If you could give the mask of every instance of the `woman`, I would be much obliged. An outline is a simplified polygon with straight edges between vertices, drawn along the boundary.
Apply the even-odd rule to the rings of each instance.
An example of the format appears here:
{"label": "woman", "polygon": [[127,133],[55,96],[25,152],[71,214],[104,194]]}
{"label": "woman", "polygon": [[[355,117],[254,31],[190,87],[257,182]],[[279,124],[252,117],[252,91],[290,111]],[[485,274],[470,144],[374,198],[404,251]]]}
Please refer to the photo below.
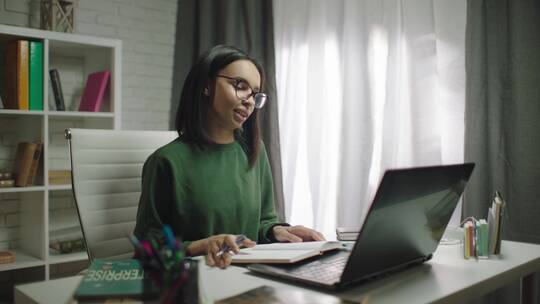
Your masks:
{"label": "woman", "polygon": [[[275,213],[272,177],[267,155],[259,136],[258,110],[263,107],[267,99],[262,90],[264,80],[262,67],[253,59],[238,49],[227,46],[216,46],[200,57],[189,73],[184,85],[176,118],[176,126],[179,136],[176,140],[160,148],[149,157],[143,169],[142,192],[137,217],[135,236],[142,238],[150,236],[159,237],[163,223],[170,225],[176,234],[182,238],[188,255],[207,255],[207,264],[223,268],[231,263],[231,254],[238,253],[239,247],[235,242],[236,236],[242,234],[247,237],[239,245],[251,248],[255,243],[312,241],[325,239],[319,232],[300,226],[292,226],[279,222]],[[231,251],[219,252],[228,246]]]}

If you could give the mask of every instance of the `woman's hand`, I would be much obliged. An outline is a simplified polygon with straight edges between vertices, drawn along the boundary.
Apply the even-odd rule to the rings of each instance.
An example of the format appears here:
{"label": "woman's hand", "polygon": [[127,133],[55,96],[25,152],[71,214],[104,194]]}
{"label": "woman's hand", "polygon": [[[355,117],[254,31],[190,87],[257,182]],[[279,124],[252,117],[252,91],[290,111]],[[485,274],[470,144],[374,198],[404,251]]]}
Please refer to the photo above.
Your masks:
{"label": "woman's hand", "polygon": [[324,236],[319,232],[309,228],[299,225],[294,226],[274,226],[273,231],[275,239],[281,242],[292,242],[315,241],[325,241]]}
{"label": "woman's hand", "polygon": [[[187,249],[187,253],[190,255],[199,255],[206,254],[206,263],[210,266],[216,266],[221,268],[225,268],[230,265],[232,260],[231,258],[233,254],[229,253],[231,251],[235,254],[239,252],[239,247],[235,242],[237,236],[230,234],[220,234],[196,241],[192,242]],[[256,243],[246,237],[239,246],[252,247],[256,245]],[[223,249],[226,244],[230,249],[218,255],[218,252]]]}

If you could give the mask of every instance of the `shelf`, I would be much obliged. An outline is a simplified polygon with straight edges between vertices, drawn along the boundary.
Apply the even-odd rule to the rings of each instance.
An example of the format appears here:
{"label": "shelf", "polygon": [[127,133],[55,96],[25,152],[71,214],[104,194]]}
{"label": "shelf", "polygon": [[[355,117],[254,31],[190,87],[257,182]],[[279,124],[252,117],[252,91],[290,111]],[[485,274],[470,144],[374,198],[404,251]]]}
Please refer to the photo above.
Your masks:
{"label": "shelf", "polygon": [[83,117],[108,118],[112,118],[114,117],[114,113],[106,112],[89,112],[69,111],[48,111],[47,114],[52,117]]}
{"label": "shelf", "polygon": [[[5,57],[8,42],[15,40],[39,41],[43,43],[43,110],[0,109],[1,136],[5,147],[1,152],[7,167],[16,163],[18,142],[42,141],[43,147],[34,186],[0,188],[0,206],[14,215],[9,218],[18,218],[18,224],[8,227],[0,222],[0,235],[5,236],[1,242],[11,244],[15,247],[16,263],[0,265],[0,277],[4,275],[2,271],[17,269],[16,272],[24,273],[23,269],[33,268],[40,271],[45,280],[62,273],[61,269],[69,269],[88,263],[86,251],[70,254],[52,254],[49,247],[50,241],[58,230],[73,227],[80,233],[80,225],[74,201],[70,179],[58,180],[61,184],[49,184],[50,173],[54,168],[70,169],[69,147],[63,133],[68,128],[99,129],[120,129],[121,115],[122,69],[122,40],[39,30],[0,24],[0,59]],[[78,111],[78,104],[85,87],[85,80],[91,73],[103,70],[110,70],[110,75],[108,96],[103,100],[102,112]],[[67,111],[57,111],[48,71],[52,68],[58,69],[61,74],[64,99]],[[0,92],[3,87],[0,80]],[[10,277],[16,278],[18,273]]]}
{"label": "shelf", "polygon": [[59,191],[66,190],[70,190],[72,189],[72,185],[70,184],[66,184],[62,185],[49,185],[48,189],[52,191]]}
{"label": "shelf", "polygon": [[29,255],[24,253],[17,250],[9,250],[14,253],[15,253],[16,259],[17,260],[13,263],[4,264],[0,264],[0,271],[12,270],[17,269],[41,266],[45,265],[44,261],[38,258]]}
{"label": "shelf", "polygon": [[0,188],[0,193],[14,193],[31,192],[44,191],[46,187],[42,186],[31,186],[29,187],[16,187]]}
{"label": "shelf", "polygon": [[4,109],[0,109],[0,115],[27,115],[42,116],[44,115],[44,111],[40,111],[32,110],[33,111],[27,110],[20,110]]}
{"label": "shelf", "polygon": [[66,254],[50,254],[49,257],[49,264],[56,264],[69,262],[82,261],[88,260],[88,256],[86,252],[84,250],[83,252],[79,252]]}
{"label": "shelf", "polygon": [[114,47],[118,48],[121,44],[118,40],[108,38],[96,37],[71,33],[63,33],[29,28],[23,27],[6,25],[0,24],[0,40],[2,35],[6,35],[4,39],[8,39],[14,36],[23,39],[47,39],[55,41],[57,43],[64,43],[69,47],[68,43],[77,44],[85,46]]}

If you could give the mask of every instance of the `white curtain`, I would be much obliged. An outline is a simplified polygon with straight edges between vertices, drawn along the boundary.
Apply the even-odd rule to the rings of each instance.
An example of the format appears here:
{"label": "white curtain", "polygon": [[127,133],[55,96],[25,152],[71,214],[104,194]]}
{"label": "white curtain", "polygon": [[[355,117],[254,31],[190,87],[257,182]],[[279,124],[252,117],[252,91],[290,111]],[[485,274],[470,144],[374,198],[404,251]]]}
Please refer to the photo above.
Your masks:
{"label": "white curtain", "polygon": [[302,224],[320,230],[330,239],[335,238],[335,226],[360,226],[384,170],[390,168],[456,163],[463,161],[465,80],[464,55],[466,1],[400,0],[274,0],[274,28],[276,55],[276,68],[286,219],[293,224]]}

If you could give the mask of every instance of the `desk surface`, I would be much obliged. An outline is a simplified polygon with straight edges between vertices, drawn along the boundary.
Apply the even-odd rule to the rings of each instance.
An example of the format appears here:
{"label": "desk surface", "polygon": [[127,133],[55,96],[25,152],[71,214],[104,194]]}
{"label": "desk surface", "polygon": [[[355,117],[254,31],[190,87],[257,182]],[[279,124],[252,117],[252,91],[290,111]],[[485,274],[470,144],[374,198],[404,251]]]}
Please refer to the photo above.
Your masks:
{"label": "desk surface", "polygon": [[[425,303],[429,302],[454,303],[478,297],[529,274],[540,270],[540,245],[503,241],[501,255],[485,260],[463,259],[461,245],[449,245],[439,246],[432,260],[423,265],[400,272],[388,277],[365,284],[337,293],[341,298],[369,303]],[[244,268],[231,266],[225,270],[210,268],[204,265],[201,268],[201,286],[206,302],[222,299],[262,285],[266,285],[282,288],[305,288],[298,285],[293,285],[271,280],[252,274]],[[67,278],[15,286],[15,303],[67,303],[82,277],[76,276]],[[313,289],[304,289],[310,293],[318,293]]]}

